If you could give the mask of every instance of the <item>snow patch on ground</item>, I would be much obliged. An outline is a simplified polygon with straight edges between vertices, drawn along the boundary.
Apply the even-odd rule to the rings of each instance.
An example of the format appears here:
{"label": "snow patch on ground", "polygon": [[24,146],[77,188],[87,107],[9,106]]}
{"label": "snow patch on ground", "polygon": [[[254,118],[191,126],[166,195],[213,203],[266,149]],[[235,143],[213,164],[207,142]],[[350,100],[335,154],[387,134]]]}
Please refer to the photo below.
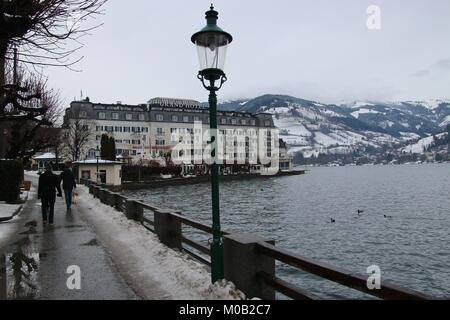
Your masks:
{"label": "snow patch on ground", "polygon": [[37,171],[25,171],[25,175],[27,175],[33,177],[39,177],[39,175]]}
{"label": "snow patch on ground", "polygon": [[0,218],[8,218],[15,214],[17,210],[21,207],[21,205],[11,204],[7,204],[3,202],[0,202]]}
{"label": "snow patch on ground", "polygon": [[[232,283],[225,281],[211,285],[209,272],[205,266],[193,259],[188,255],[168,248],[159,242],[155,235],[136,222],[128,220],[123,213],[103,204],[97,199],[93,198],[85,187],[79,187],[79,199],[78,206],[86,213],[86,217],[101,237],[102,242],[114,256],[125,254],[126,258],[116,264],[123,265],[126,272],[133,273],[128,275],[132,282],[132,286],[141,287],[141,293],[149,290],[147,299],[154,299],[152,291],[159,291],[159,299],[163,291],[166,299],[186,300],[245,300],[245,295],[235,287]],[[149,281],[153,284],[157,283],[158,289],[150,288],[142,282]]]}
{"label": "snow patch on ground", "polygon": [[450,125],[450,115],[448,116],[446,116],[442,122],[441,122],[439,126],[442,127],[446,127],[449,123]]}
{"label": "snow patch on ground", "polygon": [[352,112],[351,114],[354,118],[358,119],[361,114],[378,114],[379,112],[375,110],[364,108],[360,108],[362,109]]}
{"label": "snow patch on ground", "polygon": [[[402,150],[408,153],[415,153],[419,154],[424,152],[424,150],[428,148],[434,141],[434,136],[431,136],[421,139],[414,144],[407,146]],[[447,134],[443,133],[441,134],[436,135],[437,138],[441,138]]]}

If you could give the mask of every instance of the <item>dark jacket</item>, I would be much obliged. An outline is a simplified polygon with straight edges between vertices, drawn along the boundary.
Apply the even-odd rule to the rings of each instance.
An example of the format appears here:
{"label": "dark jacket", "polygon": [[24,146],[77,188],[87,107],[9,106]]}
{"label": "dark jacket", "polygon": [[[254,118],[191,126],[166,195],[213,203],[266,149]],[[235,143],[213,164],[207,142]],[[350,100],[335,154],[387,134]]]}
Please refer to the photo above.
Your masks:
{"label": "dark jacket", "polygon": [[53,200],[57,197],[55,195],[57,190],[60,197],[62,193],[60,186],[60,180],[58,176],[49,171],[44,172],[39,178],[38,193],[38,199],[44,198],[47,199]]}
{"label": "dark jacket", "polygon": [[76,188],[76,183],[74,175],[70,169],[66,169],[61,173],[60,177],[63,185],[63,189],[66,190],[72,190]]}

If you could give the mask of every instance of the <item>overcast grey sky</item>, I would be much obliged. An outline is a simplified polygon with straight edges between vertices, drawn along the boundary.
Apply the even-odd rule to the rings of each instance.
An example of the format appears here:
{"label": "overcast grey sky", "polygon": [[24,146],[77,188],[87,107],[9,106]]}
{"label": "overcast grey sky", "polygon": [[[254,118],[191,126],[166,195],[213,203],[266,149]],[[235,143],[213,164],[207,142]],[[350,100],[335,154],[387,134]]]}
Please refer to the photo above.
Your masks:
{"label": "overcast grey sky", "polygon": [[[214,4],[219,13],[219,25],[235,37],[229,48],[225,69],[229,80],[219,93],[220,100],[253,97],[266,93],[285,94],[323,102],[335,102],[351,100],[414,100],[434,98],[450,98],[450,1],[446,0],[278,0],[215,0]],[[146,0],[110,0],[105,7],[105,15],[97,19],[105,25],[83,40],[85,47],[79,52],[86,57],[78,66],[84,72],[76,73],[63,68],[46,70],[51,85],[59,89],[68,104],[74,97],[79,98],[81,89],[92,101],[109,103],[119,101],[131,104],[144,103],[150,98],[158,96],[188,98],[207,101],[207,94],[197,79],[198,63],[195,47],[190,43],[190,35],[205,25],[204,13],[209,7],[211,1],[193,0],[150,1]],[[366,12],[369,5],[378,5],[381,10],[381,30],[368,30],[366,23],[368,16]]]}

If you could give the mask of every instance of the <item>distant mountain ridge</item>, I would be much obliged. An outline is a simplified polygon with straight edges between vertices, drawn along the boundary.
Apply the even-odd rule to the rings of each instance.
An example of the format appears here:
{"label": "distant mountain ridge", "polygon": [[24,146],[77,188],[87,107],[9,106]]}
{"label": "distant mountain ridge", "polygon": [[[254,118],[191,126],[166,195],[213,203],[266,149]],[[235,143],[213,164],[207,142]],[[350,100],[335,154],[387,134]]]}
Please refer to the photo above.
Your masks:
{"label": "distant mountain ridge", "polygon": [[338,105],[321,103],[285,95],[276,95],[268,94],[252,99],[243,99],[232,101],[228,101],[219,104],[219,109],[224,111],[265,112],[273,114],[276,126],[280,129],[281,136],[288,144],[292,153],[301,152],[307,157],[313,154],[326,153],[349,153],[357,151],[371,151],[402,147],[426,137],[444,132],[450,121],[450,100],[411,101],[397,102],[368,102],[360,101]]}

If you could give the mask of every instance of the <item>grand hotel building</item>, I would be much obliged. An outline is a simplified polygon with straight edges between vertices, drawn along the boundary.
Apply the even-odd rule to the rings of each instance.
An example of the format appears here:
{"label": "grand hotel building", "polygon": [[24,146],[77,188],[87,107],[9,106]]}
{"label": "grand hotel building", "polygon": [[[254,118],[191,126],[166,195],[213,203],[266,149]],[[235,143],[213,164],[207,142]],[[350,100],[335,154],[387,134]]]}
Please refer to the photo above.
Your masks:
{"label": "grand hotel building", "polygon": [[[173,141],[173,132],[192,135],[193,139],[200,125],[203,131],[209,129],[209,111],[207,107],[199,102],[192,100],[161,98],[150,99],[147,104],[137,105],[126,105],[119,102],[115,104],[92,103],[87,97],[84,101],[73,101],[65,113],[64,122],[66,129],[72,121],[81,119],[91,133],[89,144],[83,154],[82,158],[94,158],[96,146],[100,144],[101,135],[105,133],[115,138],[117,155],[127,155],[137,158],[149,159],[165,155],[182,141]],[[239,143],[243,152],[234,152],[234,158],[254,159],[259,157],[248,148],[250,143],[263,143],[266,148],[267,156],[271,156],[272,148],[274,143],[270,138],[270,130],[275,129],[272,114],[262,113],[232,112],[218,111],[218,128],[221,134],[235,136],[243,135],[248,137],[242,142],[225,139],[226,147],[236,147]],[[208,142],[203,139],[200,144],[196,141],[186,142],[186,150],[196,156],[202,154]],[[258,135],[262,128],[269,133],[265,139],[258,139]],[[220,139],[224,140],[223,135]]]}

